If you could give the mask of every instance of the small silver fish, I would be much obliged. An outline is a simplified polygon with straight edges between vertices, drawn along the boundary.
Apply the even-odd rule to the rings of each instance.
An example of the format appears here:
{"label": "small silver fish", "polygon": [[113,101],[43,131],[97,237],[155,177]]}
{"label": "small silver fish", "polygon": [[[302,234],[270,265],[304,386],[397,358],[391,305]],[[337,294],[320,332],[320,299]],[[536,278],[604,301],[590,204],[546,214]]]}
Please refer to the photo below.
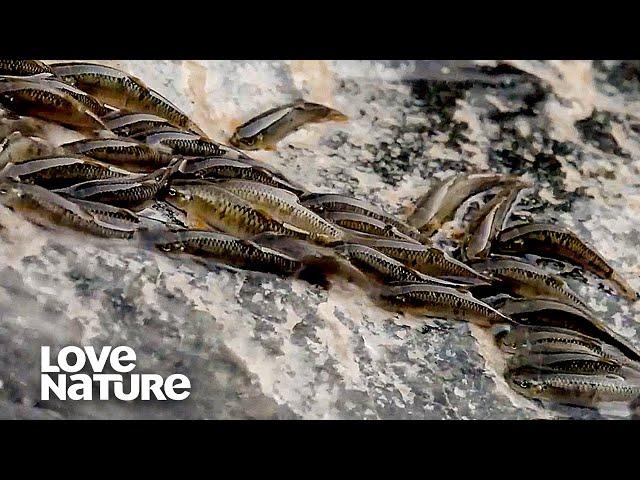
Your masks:
{"label": "small silver fish", "polygon": [[387,255],[424,274],[476,284],[488,284],[489,278],[450,256],[442,250],[436,247],[390,239],[375,238],[371,239],[361,238],[358,242],[373,248]]}
{"label": "small silver fish", "polygon": [[64,156],[54,156],[32,159],[17,164],[9,163],[0,172],[0,177],[12,178],[25,183],[33,183],[51,189],[62,188],[85,181],[108,178],[126,177],[130,172],[90,158],[79,155],[66,155]]}
{"label": "small silver fish", "polygon": [[589,311],[589,307],[567,284],[563,279],[558,276],[546,272],[527,263],[513,259],[491,259],[486,261],[471,263],[471,267],[500,281],[502,285],[508,288],[514,293],[529,298],[534,298],[538,297],[564,300],[581,309]]}
{"label": "small silver fish", "polygon": [[150,172],[157,168],[166,166],[174,159],[171,155],[159,152],[144,143],[129,139],[119,138],[117,139],[87,139],[66,143],[61,146],[65,152],[83,155],[105,162],[115,164],[136,172]]}
{"label": "small silver fish", "polygon": [[19,183],[9,179],[0,179],[0,203],[23,214],[29,220],[39,224],[62,226],[92,234],[98,236],[112,238],[130,239],[136,234],[136,229],[116,225],[100,220],[80,206],[63,197],[37,185]]}
{"label": "small silver fish", "polygon": [[142,80],[115,68],[91,63],[72,63],[58,63],[50,65],[54,73],[65,81],[95,97],[102,102],[117,108],[139,113],[149,113],[163,117],[177,127],[184,128],[195,131],[199,134],[206,136],[202,130],[196,125],[177,107],[167,99],[147,86]]}
{"label": "small silver fish", "polygon": [[159,129],[161,130],[144,131],[134,135],[133,138],[161,151],[161,152],[176,156],[178,155],[199,157],[220,156],[224,155],[228,152],[223,145],[193,133],[176,130]]}
{"label": "small silver fish", "polygon": [[576,234],[565,228],[556,225],[544,223],[531,223],[523,225],[517,225],[500,232],[495,246],[497,252],[508,253],[531,253],[567,261],[580,266],[584,269],[604,279],[613,282],[619,292],[630,300],[638,299],[638,294],[607,262],[597,251],[578,238]]}
{"label": "small silver fish", "polygon": [[278,220],[287,223],[310,233],[310,239],[329,244],[338,242],[343,240],[345,236],[343,231],[299,203],[298,197],[289,191],[256,182],[244,180],[226,180],[216,184],[221,187],[244,199],[260,210]]}
{"label": "small silver fish", "polygon": [[347,121],[348,117],[338,111],[319,104],[299,100],[290,104],[268,110],[238,127],[230,139],[231,144],[241,149],[250,150],[264,149],[269,150],[275,150],[278,142],[291,133],[308,123],[313,123],[331,121]]}
{"label": "small silver fish", "polygon": [[630,383],[615,375],[586,375],[551,373],[536,373],[526,369],[518,369],[508,372],[505,376],[510,386],[526,397],[572,405],[594,408],[600,403],[605,402],[622,401],[629,402],[640,396],[640,385]]}
{"label": "small silver fish", "polygon": [[517,178],[508,175],[493,173],[474,173],[470,174],[455,175],[437,183],[428,193],[417,200],[415,210],[408,218],[406,222],[421,231],[424,237],[429,237],[439,229],[446,221],[450,220],[461,205],[472,196],[502,184],[514,183]]}
{"label": "small silver fish", "polygon": [[469,293],[464,293],[456,289],[420,283],[416,284],[394,286],[383,289],[380,295],[382,302],[403,311],[439,318],[466,321],[482,326],[487,327],[497,323],[512,323],[511,319],[488,305],[475,298]]}
{"label": "small silver fish", "polygon": [[58,123],[75,129],[96,130],[104,130],[106,127],[96,114],[66,92],[43,81],[15,80],[2,80],[0,84],[0,105],[19,115],[31,116]]}
{"label": "small silver fish", "polygon": [[301,197],[301,201],[303,205],[321,215],[327,212],[349,212],[367,216],[382,221],[395,227],[402,233],[415,239],[419,233],[414,228],[399,220],[392,215],[388,214],[379,208],[360,200],[343,195],[337,194],[311,193]]}
{"label": "small silver fish", "polygon": [[403,233],[396,227],[390,224],[369,216],[351,212],[333,212],[329,211],[322,214],[323,218],[345,229],[351,231],[369,235],[391,238],[415,243],[419,243],[417,240]]}
{"label": "small silver fish", "polygon": [[198,178],[215,180],[220,179],[237,179],[250,180],[286,190],[298,195],[304,194],[307,191],[302,187],[293,183],[282,174],[256,161],[245,159],[229,158],[224,156],[222,157],[188,158],[182,161],[177,170],[177,174],[186,178]]}
{"label": "small silver fish", "polygon": [[172,167],[165,167],[146,175],[131,175],[124,177],[95,180],[83,182],[63,189],[56,190],[55,192],[65,196],[81,199],[94,201],[116,205],[134,206],[153,199],[158,192],[166,186],[172,172]]}
{"label": "small silver fish", "polygon": [[487,257],[491,250],[492,243],[502,228],[511,210],[524,186],[515,186],[507,188],[500,192],[489,202],[482,208],[478,212],[475,217],[470,223],[464,243],[463,250],[467,259],[483,259]]}

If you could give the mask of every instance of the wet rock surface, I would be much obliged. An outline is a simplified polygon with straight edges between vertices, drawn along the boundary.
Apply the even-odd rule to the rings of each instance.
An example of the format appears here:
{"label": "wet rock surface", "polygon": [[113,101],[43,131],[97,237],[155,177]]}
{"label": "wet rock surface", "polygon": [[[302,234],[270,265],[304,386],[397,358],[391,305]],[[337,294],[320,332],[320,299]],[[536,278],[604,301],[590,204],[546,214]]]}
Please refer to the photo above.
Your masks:
{"label": "wet rock surface", "polygon": [[[596,411],[532,402],[511,391],[501,377],[505,362],[487,331],[467,324],[395,314],[377,308],[357,287],[336,279],[329,289],[271,275],[232,270],[187,256],[170,256],[122,241],[106,241],[34,226],[0,206],[0,418],[271,418],[284,419],[613,418],[627,414],[615,408]],[[592,244],[639,290],[640,180],[640,87],[637,64],[626,62],[288,62],[138,61],[105,62],[132,72],[181,107],[215,140],[226,141],[237,125],[264,110],[300,97],[336,108],[351,117],[349,123],[311,125],[282,140],[277,151],[252,154],[312,191],[347,193],[370,201],[394,213],[407,213],[412,203],[437,180],[461,171],[494,171],[518,173],[538,186],[525,205],[533,218],[553,221],[571,228]],[[137,352],[137,373],[187,374],[193,387],[190,397],[183,402],[40,401],[40,345],[51,345],[53,352],[64,345],[128,345]],[[568,281],[615,331],[640,347],[639,306],[621,299],[590,276],[587,283],[575,278]]]}

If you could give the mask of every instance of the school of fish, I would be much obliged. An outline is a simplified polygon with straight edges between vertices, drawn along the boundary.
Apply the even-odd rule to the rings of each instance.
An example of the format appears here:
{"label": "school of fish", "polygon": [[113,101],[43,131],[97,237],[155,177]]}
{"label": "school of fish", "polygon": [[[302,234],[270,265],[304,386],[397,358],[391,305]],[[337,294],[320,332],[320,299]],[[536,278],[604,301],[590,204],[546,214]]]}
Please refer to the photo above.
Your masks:
{"label": "school of fish", "polygon": [[[467,172],[439,180],[404,219],[365,201],[336,192],[311,192],[244,152],[248,150],[276,149],[279,141],[308,123],[349,120],[333,108],[300,100],[270,110],[240,125],[226,145],[213,140],[182,111],[140,79],[112,67],[91,63],[46,63],[34,60],[0,60],[0,204],[49,230],[63,229],[150,246],[170,255],[192,255],[230,267],[295,277],[330,289],[332,277],[340,276],[356,284],[383,309],[471,323],[490,329],[501,350],[508,356],[505,378],[513,389],[529,398],[593,408],[604,402],[637,402],[640,397],[640,353],[627,340],[613,331],[563,279],[563,272],[555,273],[541,265],[549,259],[579,269],[585,281],[606,281],[624,301],[637,301],[638,294],[601,254],[569,230],[557,224],[522,221],[514,211],[533,186],[513,176],[489,172]],[[484,199],[459,237],[455,255],[446,252],[433,237],[476,195]],[[56,146],[47,140],[43,124],[72,130],[84,138]]]}

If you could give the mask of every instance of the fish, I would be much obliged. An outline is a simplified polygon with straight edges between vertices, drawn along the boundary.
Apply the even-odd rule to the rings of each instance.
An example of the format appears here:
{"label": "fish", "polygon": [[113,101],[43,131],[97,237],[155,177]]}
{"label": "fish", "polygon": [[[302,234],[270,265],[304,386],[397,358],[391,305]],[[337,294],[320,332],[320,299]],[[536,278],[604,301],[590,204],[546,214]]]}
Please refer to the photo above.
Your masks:
{"label": "fish", "polygon": [[523,368],[510,371],[504,376],[512,388],[526,397],[566,404],[593,408],[602,402],[624,401],[629,402],[640,396],[640,386],[628,382],[615,375],[587,375],[552,373],[540,373]]}
{"label": "fish", "polygon": [[380,297],[382,303],[400,311],[423,315],[438,318],[466,321],[485,327],[498,323],[511,323],[511,319],[483,302],[475,298],[469,293],[464,293],[456,289],[421,283],[395,286],[381,290]]}
{"label": "fish", "polygon": [[457,281],[466,282],[474,284],[487,284],[491,279],[450,256],[442,250],[436,247],[390,239],[376,238],[370,239],[360,238],[359,243],[373,248],[403,263],[407,266],[422,273],[436,277],[443,277]]}
{"label": "fish", "polygon": [[277,143],[290,134],[308,123],[313,123],[331,121],[343,122],[348,120],[347,116],[336,110],[316,103],[307,102],[301,99],[292,103],[271,109],[251,119],[238,127],[230,138],[229,142],[236,147],[246,150],[256,150],[260,149],[275,150]]}
{"label": "fish", "polygon": [[137,113],[150,113],[166,119],[174,126],[195,131],[206,137],[205,133],[186,115],[177,107],[167,99],[154,90],[150,88],[139,78],[112,67],[90,63],[80,62],[69,62],[50,64],[52,71],[63,80],[97,98],[102,102],[117,108]]}
{"label": "fish", "polygon": [[508,360],[508,369],[514,369],[523,367],[527,367],[542,372],[549,372],[573,374],[596,375],[613,375],[623,378],[623,366],[613,358],[603,358],[596,355],[581,353],[558,353],[544,354],[536,353],[534,354],[528,353],[518,354]]}
{"label": "fish", "polygon": [[287,223],[305,231],[309,232],[309,238],[324,244],[329,244],[342,241],[345,237],[344,232],[309,209],[301,205],[297,196],[291,192],[257,182],[242,180],[227,180],[217,183],[219,186],[246,200],[257,209],[261,210],[275,219]]}
{"label": "fish", "polygon": [[52,70],[49,66],[42,62],[37,60],[28,60],[16,59],[12,60],[8,59],[0,59],[0,75],[29,76],[41,74],[53,74]]}
{"label": "fish", "polygon": [[90,158],[79,155],[65,155],[63,156],[52,156],[28,160],[17,164],[9,163],[0,171],[0,177],[12,178],[20,182],[36,184],[51,189],[64,188],[76,183],[93,180],[128,176],[130,172]]}
{"label": "fish", "polygon": [[289,191],[299,196],[307,192],[304,188],[291,182],[279,172],[273,170],[255,161],[249,161],[223,156],[221,157],[189,158],[183,160],[178,169],[177,173],[187,178],[218,179],[241,179],[254,181]]}
{"label": "fish", "polygon": [[333,247],[334,250],[348,258],[351,263],[364,272],[370,274],[384,284],[392,282],[415,283],[425,283],[453,288],[462,288],[469,285],[445,281],[422,273],[413,269],[373,248],[363,245],[351,243],[346,243]]}
{"label": "fish", "polygon": [[301,197],[301,201],[303,205],[321,215],[327,212],[346,212],[355,213],[373,218],[391,225],[395,227],[402,233],[413,238],[417,237],[418,233],[415,229],[378,208],[363,201],[343,195],[338,194],[310,193]]}
{"label": "fish", "polygon": [[293,226],[276,220],[262,211],[252,206],[249,202],[227,190],[212,183],[203,183],[199,181],[181,180],[173,180],[164,199],[170,204],[187,212],[189,219],[200,228],[214,229],[241,238],[247,238],[263,232],[273,232],[300,238],[308,238],[310,233]]}
{"label": "fish", "polygon": [[102,117],[111,111],[98,100],[85,92],[53,77],[45,77],[41,80],[46,84],[52,86],[64,92],[84,105],[89,110],[99,117]]}
{"label": "fish", "polygon": [[291,275],[300,270],[303,266],[301,261],[297,259],[249,240],[217,232],[193,230],[184,230],[169,233],[155,243],[158,249],[167,252],[183,252],[215,259],[223,263],[240,268],[282,275]]}
{"label": "fish", "polygon": [[477,260],[486,258],[490,252],[492,244],[498,234],[503,228],[507,218],[520,193],[524,187],[522,186],[513,186],[515,187],[506,188],[496,196],[482,208],[478,212],[471,222],[466,234],[463,247],[463,251],[467,259]]}
{"label": "fish", "polygon": [[119,226],[101,220],[80,206],[57,194],[37,185],[20,183],[9,179],[0,179],[0,204],[19,212],[23,214],[29,220],[41,225],[43,221],[48,224],[65,227],[102,237],[111,238],[132,239],[136,232],[135,228]]}
{"label": "fish", "polygon": [[123,137],[129,137],[152,129],[167,128],[172,127],[171,123],[166,119],[153,114],[125,112],[118,110],[101,117],[107,128],[117,135]]}
{"label": "fish", "polygon": [[390,224],[369,216],[351,212],[333,212],[329,211],[322,214],[323,218],[341,227],[350,231],[362,233],[375,236],[391,238],[415,243],[419,243],[417,240],[403,233],[396,227]]}
{"label": "fish", "polygon": [[619,293],[630,300],[637,300],[638,294],[607,262],[600,253],[580,239],[576,234],[565,228],[555,225],[537,222],[523,225],[517,225],[500,232],[495,245],[496,251],[507,254],[522,253],[535,254],[569,262],[577,265],[603,279],[611,281],[615,286]]}
{"label": "fish", "polygon": [[348,282],[356,285],[366,291],[371,290],[371,280],[365,274],[355,267],[347,260],[330,248],[316,244],[304,239],[289,237],[271,232],[265,232],[250,238],[256,243],[294,258],[302,263],[302,267],[295,273],[295,277],[325,288],[330,287],[330,280],[334,277],[340,277]]}
{"label": "fish", "polygon": [[159,152],[144,143],[129,139],[120,138],[116,139],[87,139],[66,143],[61,146],[65,152],[72,154],[78,154],[90,157],[104,162],[111,163],[137,171],[147,171],[166,166],[174,159],[171,155]]}
{"label": "fish", "polygon": [[63,189],[54,190],[57,193],[69,197],[116,205],[134,206],[145,202],[154,198],[158,192],[166,186],[172,172],[172,167],[163,167],[150,174],[129,175],[125,177],[111,178],[82,182]]}
{"label": "fish", "polygon": [[[593,355],[600,357],[606,357],[603,343],[596,338],[567,329],[550,327],[517,326],[499,338],[500,347],[505,353],[527,352],[532,354],[539,353],[543,354],[558,353],[571,353]],[[510,316],[517,324],[517,319]]]}
{"label": "fish", "polygon": [[619,356],[624,356],[634,363],[640,362],[640,352],[623,337],[612,330],[603,322],[594,315],[592,311],[560,300],[548,299],[519,299],[509,298],[491,302],[494,307],[512,318],[517,322],[530,328],[536,326],[543,329],[553,328],[566,330],[577,335],[581,334],[594,338],[614,348],[618,353],[608,348],[609,354]]}
{"label": "fish", "polygon": [[176,130],[161,130],[143,131],[131,137],[161,151],[175,156],[179,155],[184,156],[204,157],[225,155],[227,151],[221,144],[192,133]]}
{"label": "fish", "polygon": [[19,131],[14,131],[6,137],[0,142],[0,169],[9,164],[17,164],[26,160],[55,155],[59,149],[43,139],[38,137],[24,135]]}
{"label": "fish", "polygon": [[407,223],[420,231],[426,239],[433,234],[446,222],[452,219],[455,213],[462,204],[472,196],[500,185],[512,184],[517,181],[515,176],[495,173],[473,173],[467,174],[455,175],[437,183],[424,195],[417,200],[415,210],[407,219]]}
{"label": "fish", "polygon": [[575,305],[579,308],[589,310],[586,304],[567,284],[563,279],[522,261],[500,258],[470,263],[471,267],[500,281],[500,285],[505,287],[515,294],[528,298],[543,298],[560,299]]}
{"label": "fish", "polygon": [[5,80],[0,82],[0,105],[9,110],[19,115],[30,116],[58,123],[62,125],[76,129],[93,130],[104,130],[106,127],[96,114],[66,92],[42,81],[16,80]]}

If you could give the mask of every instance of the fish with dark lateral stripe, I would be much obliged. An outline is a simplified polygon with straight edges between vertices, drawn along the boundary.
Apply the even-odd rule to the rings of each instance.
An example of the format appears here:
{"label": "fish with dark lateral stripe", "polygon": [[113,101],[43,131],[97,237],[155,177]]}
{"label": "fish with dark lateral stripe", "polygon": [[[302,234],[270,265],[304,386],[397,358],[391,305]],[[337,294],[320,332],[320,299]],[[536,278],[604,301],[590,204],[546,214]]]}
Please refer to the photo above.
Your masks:
{"label": "fish with dark lateral stripe", "polygon": [[84,155],[101,161],[114,164],[125,167],[132,170],[148,172],[152,171],[159,167],[165,167],[175,158],[169,154],[159,152],[153,148],[143,143],[132,139],[119,138],[117,139],[86,139],[64,144],[61,146],[65,152]]}
{"label": "fish with dark lateral stripe", "polygon": [[359,243],[373,248],[424,274],[472,284],[486,285],[491,279],[448,255],[447,253],[436,247],[390,239],[374,238],[370,239],[360,238]]}
{"label": "fish with dark lateral stripe", "polygon": [[275,150],[278,142],[291,133],[308,123],[312,123],[332,121],[347,121],[348,117],[334,109],[315,103],[298,100],[296,102],[271,109],[255,117],[238,127],[230,139],[230,143],[235,146],[247,150],[255,150],[260,149]]}
{"label": "fish with dark lateral stripe", "polygon": [[383,304],[401,311],[437,318],[467,321],[482,326],[487,327],[497,323],[512,323],[509,318],[485,303],[475,298],[469,293],[464,293],[455,289],[422,283],[387,287],[381,290],[380,299]]}
{"label": "fish with dark lateral stripe", "polygon": [[382,221],[395,227],[402,233],[416,239],[418,233],[416,230],[392,215],[388,214],[381,209],[363,201],[343,195],[337,194],[311,193],[302,196],[301,199],[303,205],[321,215],[325,212],[349,212],[364,215]]}
{"label": "fish with dark lateral stripe", "polygon": [[13,60],[7,59],[0,59],[0,75],[30,76],[40,74],[53,74],[52,70],[49,66],[42,62],[37,60],[27,60],[17,59]]}
{"label": "fish with dark lateral stripe", "polygon": [[455,175],[439,182],[424,195],[417,200],[415,210],[407,219],[408,224],[418,229],[422,234],[426,238],[432,235],[447,221],[452,219],[455,213],[462,204],[472,196],[502,184],[514,183],[518,180],[513,176],[495,173],[474,173],[468,174]]}
{"label": "fish with dark lateral stripe", "polygon": [[124,177],[89,181],[80,183],[64,189],[56,190],[56,193],[75,198],[100,202],[114,205],[133,206],[143,203],[154,198],[158,192],[166,186],[172,171],[170,167],[166,167],[146,175],[131,175]]}
{"label": "fish with dark lateral stripe", "polygon": [[282,174],[256,161],[244,159],[230,158],[225,156],[221,157],[210,157],[202,158],[184,159],[180,165],[176,174],[188,178],[217,179],[237,179],[250,180],[286,190],[299,195],[306,193],[304,188],[291,182]]}
{"label": "fish with dark lateral stripe", "polygon": [[273,232],[300,238],[308,238],[310,233],[294,226],[277,220],[266,214],[263,210],[255,208],[251,203],[227,190],[212,183],[190,180],[173,180],[165,197],[165,201],[178,208],[187,212],[189,220],[200,229],[207,228],[221,231],[242,238],[247,238],[263,232]]}
{"label": "fish with dark lateral stripe", "polygon": [[204,132],[177,107],[162,95],[150,88],[139,78],[112,67],[90,63],[80,62],[78,63],[58,63],[49,65],[55,74],[76,87],[90,94],[101,101],[114,107],[140,113],[150,113],[164,118],[177,127],[190,129],[205,136]]}
{"label": "fish with dark lateral stripe", "polygon": [[63,188],[81,182],[93,180],[128,176],[130,172],[96,160],[80,155],[66,155],[64,156],[53,156],[29,160],[16,164],[11,163],[7,165],[0,172],[0,176],[12,178],[25,183],[33,183],[51,189]]}
{"label": "fish with dark lateral stripe", "polygon": [[43,81],[15,80],[0,80],[0,105],[16,114],[34,117],[58,123],[71,128],[82,130],[105,130],[105,126],[98,116],[83,104],[64,91]]}
{"label": "fish with dark lateral stripe", "polygon": [[629,402],[640,396],[640,385],[634,384],[614,375],[586,375],[551,373],[541,373],[525,368],[520,368],[508,371],[505,377],[509,385],[517,391],[527,397],[572,405],[594,408],[602,402]]}
{"label": "fish with dark lateral stripe", "polygon": [[40,186],[20,183],[7,179],[1,179],[0,184],[0,204],[22,213],[27,219],[41,225],[50,226],[61,226],[103,237],[112,238],[131,239],[138,229],[115,225],[98,219],[87,210],[67,199]]}
{"label": "fish with dark lateral stripe", "polygon": [[512,254],[536,254],[570,262],[606,280],[610,280],[621,294],[632,301],[638,299],[638,294],[607,262],[596,250],[588,245],[568,229],[555,225],[544,223],[532,223],[524,225],[517,225],[500,232],[495,246],[496,252]]}

